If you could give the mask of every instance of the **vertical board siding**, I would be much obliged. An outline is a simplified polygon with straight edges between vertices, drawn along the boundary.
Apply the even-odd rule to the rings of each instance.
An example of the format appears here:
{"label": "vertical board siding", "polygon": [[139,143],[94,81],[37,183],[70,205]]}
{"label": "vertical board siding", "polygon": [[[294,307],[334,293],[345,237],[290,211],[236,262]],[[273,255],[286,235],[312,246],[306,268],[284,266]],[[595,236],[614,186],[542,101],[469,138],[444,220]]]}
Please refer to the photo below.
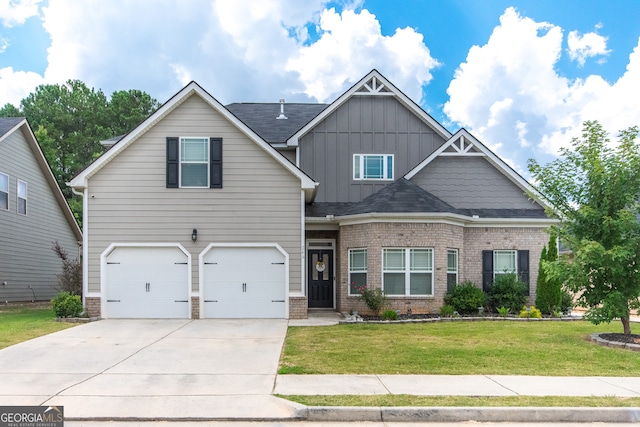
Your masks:
{"label": "vertical board siding", "polygon": [[[197,96],[192,96],[141,136],[89,180],[89,291],[100,292],[100,255],[112,242],[180,243],[192,254],[192,291],[199,291],[198,254],[210,243],[279,243],[290,255],[290,290],[301,291],[301,182],[254,142],[250,140],[228,121]],[[223,189],[165,189],[165,141],[167,136],[194,136],[221,137],[223,141]],[[198,229],[198,240],[194,243],[191,239],[192,228]],[[251,268],[251,260],[247,260],[247,268]]]}
{"label": "vertical board siding", "polygon": [[300,139],[300,164],[302,169],[320,184],[315,202],[356,202],[382,188],[392,181],[353,181],[353,154],[394,154],[394,179],[398,179],[427,157],[445,141],[431,128],[393,97],[358,96],[352,98],[329,115],[311,131]]}
{"label": "vertical board siding", "polygon": [[440,157],[436,158],[414,177],[411,181],[457,208],[465,209],[469,208],[510,209],[543,209],[540,205],[531,201],[521,188],[515,184],[484,158],[480,157]]}
{"label": "vertical board siding", "polygon": [[[0,143],[0,171],[9,175],[9,211],[0,210],[0,302],[15,301],[50,300],[58,291],[58,276],[62,271],[62,262],[52,250],[54,242],[58,241],[72,259],[78,258],[78,244],[73,231],[62,211],[43,172],[40,167],[22,131],[18,129]],[[27,182],[27,215],[17,214],[17,179]]]}

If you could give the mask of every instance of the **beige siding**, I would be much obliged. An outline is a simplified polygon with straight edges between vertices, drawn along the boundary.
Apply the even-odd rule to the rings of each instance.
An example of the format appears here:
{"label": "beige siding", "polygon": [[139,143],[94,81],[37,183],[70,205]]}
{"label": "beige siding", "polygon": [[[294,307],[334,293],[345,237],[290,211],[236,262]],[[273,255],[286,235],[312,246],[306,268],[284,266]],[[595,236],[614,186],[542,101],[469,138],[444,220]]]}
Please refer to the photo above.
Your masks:
{"label": "beige siding", "polygon": [[[58,241],[73,259],[78,257],[78,245],[72,229],[62,212],[49,184],[21,130],[17,130],[0,142],[0,172],[9,175],[9,211],[0,210],[0,302],[15,301],[47,300],[57,294],[58,282],[57,276],[62,270],[62,263],[52,250],[53,242]],[[27,182],[27,216],[17,213],[17,179]]]}
{"label": "beige siding", "polygon": [[[89,208],[88,227],[89,245],[88,284],[90,292],[100,292],[100,254],[113,242],[161,242],[182,244],[192,255],[193,290],[198,291],[198,254],[210,243],[279,243],[290,255],[290,289],[298,292],[301,288],[301,182],[254,142],[250,140],[228,121],[197,96],[191,96],[100,170],[89,182]],[[166,140],[168,136],[202,136],[223,138],[223,189],[166,189]],[[191,238],[192,228],[198,229],[198,242],[192,243]],[[247,268],[251,267],[251,260],[247,260]]]}

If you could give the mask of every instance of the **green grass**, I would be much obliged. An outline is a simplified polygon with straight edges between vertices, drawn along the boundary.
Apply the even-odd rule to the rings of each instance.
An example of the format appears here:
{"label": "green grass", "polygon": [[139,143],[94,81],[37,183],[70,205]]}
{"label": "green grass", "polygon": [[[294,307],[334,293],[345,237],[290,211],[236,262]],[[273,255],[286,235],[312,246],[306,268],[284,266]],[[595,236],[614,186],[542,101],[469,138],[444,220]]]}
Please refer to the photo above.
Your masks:
{"label": "green grass", "polygon": [[62,322],[56,322],[54,313],[50,306],[28,305],[4,305],[0,307],[0,349],[34,338],[74,326],[74,324]]}
{"label": "green grass", "polygon": [[553,396],[525,396],[491,397],[443,396],[388,395],[352,395],[330,396],[291,396],[277,395],[283,398],[309,406],[370,406],[374,407],[389,406],[414,406],[437,407],[640,407],[640,398],[606,397],[575,397]]}
{"label": "green grass", "polygon": [[[616,324],[594,326],[584,321],[562,322],[453,322],[393,324],[361,324],[320,327],[289,327],[279,369],[279,374],[393,374],[498,375],[581,376],[640,376],[640,352],[598,346],[589,341],[589,334],[597,332],[619,332],[620,325]],[[637,324],[632,325],[632,333],[637,333]]]}

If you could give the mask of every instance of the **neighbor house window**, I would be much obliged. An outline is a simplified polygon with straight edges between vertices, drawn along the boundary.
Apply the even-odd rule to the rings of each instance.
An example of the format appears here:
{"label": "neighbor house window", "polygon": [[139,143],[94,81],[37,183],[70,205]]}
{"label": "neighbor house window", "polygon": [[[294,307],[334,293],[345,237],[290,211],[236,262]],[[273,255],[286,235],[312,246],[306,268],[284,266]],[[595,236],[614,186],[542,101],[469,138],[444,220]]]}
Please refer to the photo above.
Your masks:
{"label": "neighbor house window", "polygon": [[447,292],[451,292],[457,283],[458,281],[458,249],[447,249]]}
{"label": "neighbor house window", "polygon": [[353,176],[355,180],[393,180],[393,155],[361,154],[355,154],[353,168],[354,172]]}
{"label": "neighbor house window", "polygon": [[4,210],[8,210],[9,206],[9,175],[2,173],[0,173],[0,209]]}
{"label": "neighbor house window", "polygon": [[180,139],[180,187],[209,187],[209,138],[195,138],[189,137]]}
{"label": "neighbor house window", "polygon": [[383,289],[386,295],[408,295],[433,296],[433,250],[420,248],[400,249],[392,248],[394,249],[383,249]]}
{"label": "neighbor house window", "polygon": [[20,214],[27,215],[27,183],[18,179],[17,184],[17,212]]}
{"label": "neighbor house window", "polygon": [[357,289],[367,285],[367,249],[349,249],[349,295],[359,295],[360,293]]}

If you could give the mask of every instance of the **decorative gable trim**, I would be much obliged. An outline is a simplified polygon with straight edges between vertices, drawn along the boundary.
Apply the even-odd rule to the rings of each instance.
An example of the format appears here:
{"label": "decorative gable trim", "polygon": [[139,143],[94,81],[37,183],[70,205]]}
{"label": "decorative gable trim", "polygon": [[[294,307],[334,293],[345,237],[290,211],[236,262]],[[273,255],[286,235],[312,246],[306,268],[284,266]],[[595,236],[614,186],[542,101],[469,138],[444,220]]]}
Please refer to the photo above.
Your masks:
{"label": "decorative gable trim", "polygon": [[450,137],[447,141],[429,156],[403,177],[410,180],[422,170],[436,158],[440,156],[475,157],[483,157],[526,193],[532,196],[539,204],[545,208],[551,208],[551,205],[547,203],[542,195],[518,173],[465,129],[463,128]]}
{"label": "decorative gable trim", "polygon": [[374,69],[365,76],[339,97],[318,115],[287,140],[287,145],[297,147],[300,139],[328,116],[349,100],[353,96],[390,96],[394,97],[423,121],[429,125],[433,130],[445,140],[451,138],[451,133],[426,112],[422,108],[409,98],[376,70]]}

